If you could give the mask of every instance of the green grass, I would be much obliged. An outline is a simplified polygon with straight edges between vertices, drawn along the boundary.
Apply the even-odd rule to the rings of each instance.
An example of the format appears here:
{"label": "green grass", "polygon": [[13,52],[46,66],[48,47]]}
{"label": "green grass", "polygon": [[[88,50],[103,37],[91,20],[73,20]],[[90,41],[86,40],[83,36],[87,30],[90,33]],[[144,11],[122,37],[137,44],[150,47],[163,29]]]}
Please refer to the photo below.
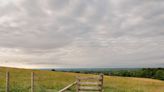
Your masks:
{"label": "green grass", "polygon": [[[89,74],[80,74],[74,73],[56,72],[47,71],[35,70],[18,69],[12,68],[0,68],[0,92],[5,92],[5,72],[8,71],[10,72],[11,79],[10,80],[10,92],[30,92],[30,78],[32,70],[34,73],[35,71],[35,92],[56,92],[58,91],[69,84],[75,81],[76,78],[74,77],[79,76],[90,76]],[[156,80],[152,79],[140,78],[133,78],[123,77],[109,76],[105,76],[104,83],[104,92],[164,92],[164,81]],[[69,92],[74,92],[74,89],[76,88],[71,88],[71,91]],[[94,75],[90,75],[92,76]]]}

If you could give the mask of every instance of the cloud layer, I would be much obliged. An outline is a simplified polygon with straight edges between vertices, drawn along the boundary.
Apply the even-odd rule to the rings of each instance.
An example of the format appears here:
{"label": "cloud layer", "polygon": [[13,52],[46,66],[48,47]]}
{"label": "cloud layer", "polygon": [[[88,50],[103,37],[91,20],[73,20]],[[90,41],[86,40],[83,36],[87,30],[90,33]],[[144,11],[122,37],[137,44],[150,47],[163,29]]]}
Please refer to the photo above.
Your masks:
{"label": "cloud layer", "polygon": [[4,0],[0,2],[0,60],[1,66],[9,66],[30,68],[51,67],[164,67],[164,10],[164,1],[162,0],[155,1],[153,0],[108,0],[77,0],[13,0]]}

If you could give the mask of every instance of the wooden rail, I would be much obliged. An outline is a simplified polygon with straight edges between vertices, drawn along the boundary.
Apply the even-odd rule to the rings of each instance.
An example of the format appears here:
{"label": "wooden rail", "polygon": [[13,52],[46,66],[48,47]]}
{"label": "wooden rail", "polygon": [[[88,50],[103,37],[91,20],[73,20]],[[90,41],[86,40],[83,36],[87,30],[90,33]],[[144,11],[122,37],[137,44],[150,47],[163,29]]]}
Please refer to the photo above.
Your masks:
{"label": "wooden rail", "polygon": [[101,74],[97,77],[77,77],[77,87],[76,92],[89,92],[87,91],[91,92],[90,91],[102,92],[103,90],[103,74]]}
{"label": "wooden rail", "polygon": [[57,92],[64,92],[70,88],[70,87],[74,86],[77,82],[75,80],[75,82],[67,86],[59,91]]}

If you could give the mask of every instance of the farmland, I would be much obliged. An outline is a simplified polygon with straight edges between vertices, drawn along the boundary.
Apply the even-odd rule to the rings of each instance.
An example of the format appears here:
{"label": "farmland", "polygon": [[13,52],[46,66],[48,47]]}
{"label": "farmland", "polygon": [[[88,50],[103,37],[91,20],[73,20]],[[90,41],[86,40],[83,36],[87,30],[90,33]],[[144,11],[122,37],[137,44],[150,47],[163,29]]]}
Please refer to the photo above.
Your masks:
{"label": "farmland", "polygon": [[[71,73],[69,72],[55,72],[43,70],[37,70],[23,69],[9,68],[1,67],[0,70],[0,92],[5,92],[5,75],[6,71],[9,71],[10,73],[10,92],[30,92],[31,72],[34,72],[35,74],[35,91],[38,92],[57,92],[64,87],[68,85],[76,80],[75,76],[94,76],[90,74]],[[126,77],[109,76],[105,76],[104,81],[104,92],[164,92],[164,81],[157,80],[145,78],[138,78],[130,77],[132,78]],[[70,92],[74,92],[75,90],[74,86],[73,88],[70,89]]]}

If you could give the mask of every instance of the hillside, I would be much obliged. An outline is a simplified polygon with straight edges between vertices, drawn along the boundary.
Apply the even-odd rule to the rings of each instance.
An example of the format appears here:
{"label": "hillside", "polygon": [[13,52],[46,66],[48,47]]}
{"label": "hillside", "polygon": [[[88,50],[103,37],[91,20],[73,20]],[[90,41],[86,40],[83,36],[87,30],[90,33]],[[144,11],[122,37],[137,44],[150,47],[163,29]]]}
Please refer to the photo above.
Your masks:
{"label": "hillside", "polygon": [[[78,75],[79,76],[91,76],[87,74],[68,73],[64,72],[57,72],[38,70],[19,69],[13,68],[7,68],[1,67],[0,70],[0,92],[5,92],[5,73],[6,71],[10,71],[11,80],[10,78],[11,84],[10,82],[11,87],[10,92],[30,92],[30,78],[32,70],[34,73],[35,71],[35,86],[36,92],[56,92],[62,88],[75,81],[75,77]],[[142,78],[137,78],[119,77],[109,76],[105,76],[104,83],[104,92],[164,92],[164,81],[150,79]],[[71,89],[73,90],[74,88]],[[70,91],[72,92],[74,91]]]}

